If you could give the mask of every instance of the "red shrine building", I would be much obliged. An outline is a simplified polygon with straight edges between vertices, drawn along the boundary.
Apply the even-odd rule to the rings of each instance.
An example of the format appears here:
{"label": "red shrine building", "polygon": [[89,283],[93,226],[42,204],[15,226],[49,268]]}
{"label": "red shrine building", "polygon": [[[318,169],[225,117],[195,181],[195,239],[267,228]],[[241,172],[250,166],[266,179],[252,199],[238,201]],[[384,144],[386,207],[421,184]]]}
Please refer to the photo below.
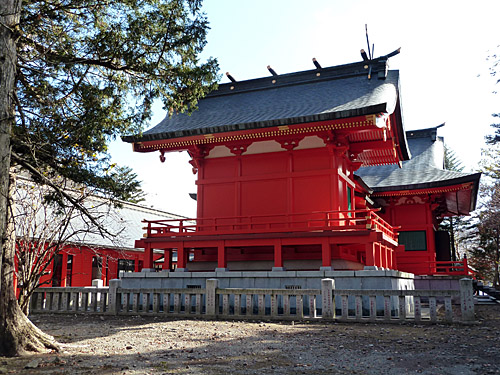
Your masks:
{"label": "red shrine building", "polygon": [[373,167],[361,168],[356,172],[371,189],[370,198],[374,202],[374,206],[381,208],[380,215],[383,219],[398,227],[398,241],[401,246],[396,254],[398,270],[409,272],[419,275],[450,274],[468,274],[466,259],[459,261],[452,258],[449,233],[438,229],[439,223],[446,217],[467,215],[475,209],[480,173],[470,174],[443,169],[445,152],[443,138],[436,135],[439,127],[405,132],[412,159],[402,162],[402,167],[388,165]]}
{"label": "red shrine building", "polygon": [[[30,253],[27,257],[36,257],[38,263],[50,262],[40,281],[41,286],[68,287],[91,286],[94,280],[101,280],[103,285],[109,285],[109,280],[118,278],[121,272],[139,272],[143,269],[144,251],[134,247],[136,238],[142,235],[140,223],[143,219],[154,220],[167,218],[172,219],[183,219],[183,217],[141,205],[121,201],[119,206],[114,207],[100,197],[90,197],[89,201],[96,207],[100,207],[100,220],[112,233],[116,233],[116,238],[105,238],[94,231],[82,231],[87,225],[79,215],[72,218],[69,227],[76,232],[81,231],[73,236],[70,243],[66,243],[60,252],[55,254],[41,250],[37,254]],[[21,273],[26,271],[19,263],[19,257],[23,255],[18,253],[16,259],[16,272]],[[154,261],[160,259],[163,254],[153,254]],[[30,181],[19,178],[20,181],[30,185]],[[23,278],[16,276],[16,285],[18,280]],[[30,251],[40,250],[35,247]]]}
{"label": "red shrine building", "polygon": [[187,151],[191,157],[191,165],[197,176],[197,217],[190,220],[147,220],[144,237],[136,241],[136,247],[145,249],[144,268],[153,269],[155,251],[164,252],[163,269],[170,270],[175,259],[178,271],[201,271],[396,270],[433,275],[441,270],[437,261],[450,261],[450,251],[437,228],[439,221],[448,215],[466,215],[475,208],[479,176],[443,170],[443,140],[437,136],[437,128],[405,132],[401,110],[399,72],[388,68],[388,56],[346,65],[323,68],[315,61],[316,69],[279,75],[269,67],[271,76],[238,82],[232,78],[198,103],[199,108],[190,115],[178,114],[166,118],[155,127],[139,136],[124,136],[124,141],[133,143],[134,152],[158,152],[162,162],[166,152]]}

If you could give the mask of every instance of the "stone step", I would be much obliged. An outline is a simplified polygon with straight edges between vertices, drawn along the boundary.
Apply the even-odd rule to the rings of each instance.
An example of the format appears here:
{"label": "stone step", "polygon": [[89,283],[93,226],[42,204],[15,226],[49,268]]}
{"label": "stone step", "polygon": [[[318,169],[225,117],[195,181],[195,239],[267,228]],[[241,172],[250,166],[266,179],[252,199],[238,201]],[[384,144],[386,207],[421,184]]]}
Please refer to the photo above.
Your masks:
{"label": "stone step", "polygon": [[477,283],[475,289],[484,295],[481,296],[490,298],[494,301],[500,303],[500,290],[497,289],[493,287],[487,286],[482,285],[481,283]]}
{"label": "stone step", "polygon": [[474,304],[479,305],[493,305],[500,302],[493,298],[488,296],[475,296],[474,299]]}

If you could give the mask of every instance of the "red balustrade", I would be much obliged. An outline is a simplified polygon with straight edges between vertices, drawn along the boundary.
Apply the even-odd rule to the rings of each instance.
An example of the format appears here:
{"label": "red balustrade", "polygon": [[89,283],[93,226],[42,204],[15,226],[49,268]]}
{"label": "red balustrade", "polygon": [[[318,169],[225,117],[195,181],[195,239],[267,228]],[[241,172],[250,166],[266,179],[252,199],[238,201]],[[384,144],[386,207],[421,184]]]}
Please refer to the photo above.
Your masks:
{"label": "red balustrade", "polygon": [[360,231],[372,230],[381,232],[392,240],[397,241],[397,228],[390,225],[375,213],[375,210],[347,210],[343,211],[317,212],[277,215],[262,215],[227,217],[171,220],[143,220],[148,225],[142,229],[147,230],[146,237],[176,237],[185,236],[257,233],[296,232],[335,231]]}
{"label": "red balustrade", "polygon": [[469,276],[474,274],[468,266],[466,258],[462,260],[452,261],[440,261],[412,262],[399,262],[403,269],[412,269],[412,272],[419,275],[465,275]]}
{"label": "red balustrade", "polygon": [[441,275],[439,274],[452,275],[472,275],[471,271],[468,267],[467,260],[465,257],[463,260],[453,261],[436,261],[431,264],[431,268],[436,272],[433,274]]}

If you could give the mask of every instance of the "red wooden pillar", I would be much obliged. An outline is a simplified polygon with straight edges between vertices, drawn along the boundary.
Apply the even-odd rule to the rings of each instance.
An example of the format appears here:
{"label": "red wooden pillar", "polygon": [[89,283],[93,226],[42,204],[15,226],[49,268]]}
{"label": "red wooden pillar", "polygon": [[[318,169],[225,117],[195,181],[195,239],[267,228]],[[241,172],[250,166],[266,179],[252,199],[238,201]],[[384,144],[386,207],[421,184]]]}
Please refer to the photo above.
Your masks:
{"label": "red wooden pillar", "polygon": [[103,256],[103,269],[102,276],[103,284],[104,286],[108,285],[109,281],[108,279],[109,269],[109,257],[107,256]]}
{"label": "red wooden pillar", "polygon": [[381,244],[379,244],[380,252],[380,267],[385,268],[387,267],[387,247]]}
{"label": "red wooden pillar", "polygon": [[66,287],[67,285],[67,267],[68,255],[67,253],[63,251],[61,254],[62,255],[62,259],[61,278],[61,287]]}
{"label": "red wooden pillar", "polygon": [[463,261],[463,271],[465,275],[469,275],[469,270],[467,256],[468,255],[464,254]]}
{"label": "red wooden pillar", "polygon": [[276,271],[282,271],[284,270],[283,265],[283,256],[282,245],[280,240],[276,240],[274,244],[274,265],[273,270]]}
{"label": "red wooden pillar", "polygon": [[143,265],[143,269],[152,269],[153,267],[153,250],[150,243],[146,243],[145,246],[144,260]]}
{"label": "red wooden pillar", "polygon": [[374,267],[375,265],[375,244],[373,243],[369,243],[365,245],[366,260],[365,261],[365,267]]}
{"label": "red wooden pillar", "polygon": [[393,264],[394,250],[392,247],[388,246],[387,249],[387,266],[385,266],[389,269],[393,269]]}
{"label": "red wooden pillar", "polygon": [[339,168],[339,164],[337,159],[337,155],[335,151],[335,144],[333,139],[325,140],[325,144],[327,145],[330,156],[330,178],[331,200],[331,211],[338,211],[340,203],[339,200],[339,174],[338,172]]}
{"label": "red wooden pillar", "polygon": [[398,269],[397,264],[397,257],[396,252],[397,248],[393,248],[395,249],[392,249],[391,258],[391,269],[397,270]]}
{"label": "red wooden pillar", "polygon": [[320,269],[325,270],[331,270],[332,254],[331,246],[328,241],[328,239],[323,239],[321,244],[322,248],[322,265]]}
{"label": "red wooden pillar", "polygon": [[139,264],[141,261],[141,257],[136,255],[134,257],[134,272],[140,272],[141,270],[140,271],[139,267],[140,269]]}
{"label": "red wooden pillar", "polygon": [[177,246],[177,269],[179,270],[183,270],[186,268],[187,264],[187,253],[184,247],[184,244],[182,243]]}
{"label": "red wooden pillar", "polygon": [[[236,157],[236,174],[235,189],[235,193],[234,200],[235,198],[234,207],[234,215],[237,216],[241,216],[241,207],[242,203],[241,198],[241,186],[242,184],[240,179],[242,176],[242,159],[241,155],[237,156]],[[237,219],[237,223],[238,222],[242,219]]]}
{"label": "red wooden pillar", "polygon": [[172,262],[172,249],[164,249],[164,260],[162,269],[165,270],[171,270]]}
{"label": "red wooden pillar", "polygon": [[217,270],[222,271],[228,270],[227,269],[227,250],[225,246],[224,241],[223,241],[218,244],[217,251]]}
{"label": "red wooden pillar", "polygon": [[375,266],[380,267],[378,268],[382,267],[382,260],[383,248],[381,244],[380,243],[376,243],[374,244],[375,248]]}

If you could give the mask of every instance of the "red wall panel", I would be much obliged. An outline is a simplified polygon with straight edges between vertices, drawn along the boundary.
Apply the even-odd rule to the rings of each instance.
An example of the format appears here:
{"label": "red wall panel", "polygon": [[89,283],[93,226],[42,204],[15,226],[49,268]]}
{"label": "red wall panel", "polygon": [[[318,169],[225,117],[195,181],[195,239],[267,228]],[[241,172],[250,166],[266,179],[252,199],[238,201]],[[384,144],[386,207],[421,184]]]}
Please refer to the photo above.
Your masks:
{"label": "red wall panel", "polygon": [[241,216],[262,215],[283,214],[287,212],[287,181],[284,179],[268,179],[268,180],[241,182]]}
{"label": "red wall panel", "polygon": [[324,176],[320,176],[300,177],[293,179],[293,211],[296,213],[302,213],[316,211],[327,211],[331,209],[331,195],[330,176]]}
{"label": "red wall panel", "polygon": [[236,167],[235,158],[227,157],[223,157],[225,158],[207,159],[203,160],[203,175],[205,179],[210,179],[231,178],[235,176],[236,171]]}
{"label": "red wall panel", "polygon": [[217,184],[203,185],[203,202],[199,201],[198,204],[203,204],[203,209],[202,213],[203,217],[221,217],[236,216],[235,205],[236,198],[235,191],[235,183],[226,183],[222,184]]}
{"label": "red wall panel", "polygon": [[243,155],[241,159],[242,171],[242,176],[259,176],[280,173],[284,173],[288,171],[288,153],[282,152],[271,152],[271,153],[247,155]]}
{"label": "red wall panel", "polygon": [[[200,218],[261,215],[279,215],[289,213],[302,213],[316,211],[328,211],[334,209],[347,209],[347,194],[343,191],[346,187],[345,182],[339,180],[332,186],[332,175],[337,173],[329,168],[334,165],[338,165],[331,159],[335,157],[326,147],[310,149],[276,152],[227,157],[205,159],[201,164],[198,183],[199,187],[198,214]],[[343,202],[333,202],[333,197],[340,197]]]}
{"label": "red wall panel", "polygon": [[423,204],[413,204],[411,205],[405,205],[395,206],[394,211],[394,218],[397,225],[421,225],[426,223],[427,213],[427,205]]}
{"label": "red wall panel", "polygon": [[317,170],[326,170],[330,168],[330,160],[332,156],[329,153],[325,148],[316,149],[300,150],[294,152],[293,167],[295,172]]}

